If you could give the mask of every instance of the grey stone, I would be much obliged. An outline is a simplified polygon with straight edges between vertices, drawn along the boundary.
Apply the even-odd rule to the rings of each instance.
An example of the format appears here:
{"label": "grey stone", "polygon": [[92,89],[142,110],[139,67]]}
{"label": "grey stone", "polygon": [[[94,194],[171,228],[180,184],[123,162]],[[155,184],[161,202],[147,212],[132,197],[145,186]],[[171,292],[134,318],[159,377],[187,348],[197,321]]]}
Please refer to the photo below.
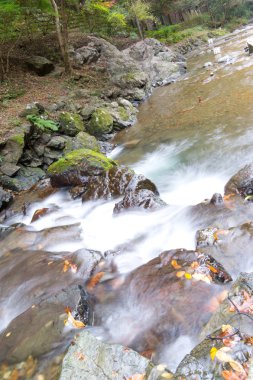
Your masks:
{"label": "grey stone", "polygon": [[9,192],[5,190],[1,187],[0,188],[0,210],[1,210],[13,200],[13,195]]}
{"label": "grey stone", "polygon": [[89,133],[84,132],[80,132],[73,138],[69,138],[66,142],[65,148],[64,150],[64,154],[66,154],[74,150],[85,148],[86,149],[91,149],[91,150],[99,152],[100,150],[99,145],[95,137],[88,134]]}
{"label": "grey stone", "polygon": [[44,75],[48,74],[54,70],[54,65],[51,61],[44,57],[39,56],[35,56],[30,58],[26,61],[26,63],[29,69],[33,71],[40,76],[44,76]]}
{"label": "grey stone", "polygon": [[55,136],[47,143],[47,147],[56,149],[61,150],[62,150],[66,147],[65,146],[67,139],[65,137],[61,136]]}
{"label": "grey stone", "polygon": [[76,135],[77,135],[78,132],[86,130],[85,129],[84,124],[80,115],[76,113],[70,112],[62,112],[59,117],[60,131],[64,134],[72,137]]}
{"label": "grey stone", "polygon": [[4,162],[4,164],[0,166],[0,172],[1,172],[6,175],[11,177],[17,173],[20,168],[20,167],[11,163],[6,162],[5,164]]}
{"label": "grey stone", "polygon": [[34,115],[36,116],[41,114],[45,112],[45,110],[44,106],[37,102],[32,102],[34,103],[27,104],[26,107],[20,114],[21,117],[25,117],[29,115]]}
{"label": "grey stone", "polygon": [[0,154],[2,157],[2,162],[5,163],[11,163],[15,165],[17,164],[21,157],[23,153],[23,150],[25,145],[24,136],[24,132],[19,133],[21,134],[14,135],[10,137],[2,148],[0,148]]}
{"label": "grey stone", "polygon": [[38,168],[27,168],[23,166],[21,166],[17,176],[13,178],[12,178],[8,176],[4,175],[0,177],[0,184],[7,189],[18,192],[20,191],[27,190],[33,186],[37,181],[45,176],[45,172],[42,169]]}
{"label": "grey stone", "polygon": [[[75,345],[70,347],[63,361],[62,370],[59,380],[106,380],[121,380],[131,378],[133,375],[140,374],[150,373],[153,366],[150,361],[132,350],[116,344],[107,344],[98,340],[88,331],[83,330],[77,335],[79,335],[75,341]],[[75,352],[77,352],[84,356],[84,360],[79,360]]]}

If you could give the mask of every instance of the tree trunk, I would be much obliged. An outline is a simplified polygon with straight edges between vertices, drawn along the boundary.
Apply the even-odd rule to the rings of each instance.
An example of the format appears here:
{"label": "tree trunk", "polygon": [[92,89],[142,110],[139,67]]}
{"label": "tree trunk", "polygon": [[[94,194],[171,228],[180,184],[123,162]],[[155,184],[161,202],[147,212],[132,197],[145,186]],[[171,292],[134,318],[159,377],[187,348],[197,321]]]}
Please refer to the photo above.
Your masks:
{"label": "tree trunk", "polygon": [[144,40],[144,38],[142,28],[139,20],[136,16],[136,23],[138,28],[139,34],[142,40]]}
{"label": "tree trunk", "polygon": [[65,72],[68,74],[72,73],[71,72],[71,66],[68,51],[68,35],[67,20],[67,16],[65,10],[65,1],[61,0],[61,14],[63,22],[62,28],[61,26],[59,10],[58,6],[55,0],[51,0],[51,3],[54,9],[55,15],[55,21],[57,36],[61,53],[64,62]]}

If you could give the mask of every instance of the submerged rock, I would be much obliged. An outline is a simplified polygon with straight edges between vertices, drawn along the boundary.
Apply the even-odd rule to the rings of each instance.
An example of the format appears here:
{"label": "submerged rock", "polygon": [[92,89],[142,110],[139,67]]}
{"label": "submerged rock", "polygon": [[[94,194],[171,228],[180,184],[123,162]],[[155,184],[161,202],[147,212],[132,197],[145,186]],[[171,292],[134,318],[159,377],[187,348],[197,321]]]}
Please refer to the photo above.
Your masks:
{"label": "submerged rock", "polygon": [[140,352],[148,349],[155,350],[161,345],[174,341],[179,335],[185,335],[199,332],[210,316],[209,305],[213,296],[217,295],[222,289],[215,284],[223,284],[231,281],[231,277],[222,266],[211,257],[194,252],[181,249],[164,252],[158,257],[136,269],[124,279],[117,278],[97,285],[93,291],[98,303],[95,307],[95,319],[98,324],[102,324],[109,333],[108,339],[115,340],[131,347]]}

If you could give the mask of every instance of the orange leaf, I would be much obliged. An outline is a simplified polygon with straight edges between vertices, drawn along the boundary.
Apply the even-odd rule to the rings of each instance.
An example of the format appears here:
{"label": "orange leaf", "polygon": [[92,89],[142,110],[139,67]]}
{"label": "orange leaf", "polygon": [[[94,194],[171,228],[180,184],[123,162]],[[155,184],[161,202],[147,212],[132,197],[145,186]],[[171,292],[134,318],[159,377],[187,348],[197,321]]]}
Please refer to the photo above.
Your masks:
{"label": "orange leaf", "polygon": [[171,262],[171,266],[172,265],[174,269],[180,269],[181,267],[182,266],[178,264],[177,260],[172,260]]}
{"label": "orange leaf", "polygon": [[214,273],[218,273],[218,270],[214,267],[210,265],[208,265],[208,269],[212,272]]}
{"label": "orange leaf", "polygon": [[105,272],[98,272],[98,273],[91,277],[89,280],[87,284],[87,288],[89,291],[93,290],[95,286],[99,283],[102,277],[104,276]]}
{"label": "orange leaf", "polygon": [[185,271],[180,271],[176,273],[176,276],[179,278],[183,277],[185,275]]}
{"label": "orange leaf", "polygon": [[191,268],[193,269],[197,269],[199,267],[199,263],[196,261],[195,261],[191,263]]}
{"label": "orange leaf", "polygon": [[70,325],[70,324],[74,327],[79,329],[80,328],[86,327],[84,326],[86,325],[82,322],[78,320],[75,320],[71,313],[71,310],[68,306],[67,308],[66,306],[65,311],[68,315],[67,321],[66,319],[64,322],[65,325]]}
{"label": "orange leaf", "polygon": [[145,374],[136,374],[127,379],[128,380],[144,380]]}

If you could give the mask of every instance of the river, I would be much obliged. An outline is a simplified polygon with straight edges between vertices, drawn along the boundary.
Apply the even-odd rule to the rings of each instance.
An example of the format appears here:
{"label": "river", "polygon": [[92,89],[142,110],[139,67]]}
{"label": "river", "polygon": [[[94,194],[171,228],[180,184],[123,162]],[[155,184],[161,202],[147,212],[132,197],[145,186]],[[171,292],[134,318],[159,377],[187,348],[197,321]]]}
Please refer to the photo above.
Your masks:
{"label": "river", "polygon": [[[33,223],[33,228],[37,230],[68,224],[81,223],[81,239],[70,239],[63,242],[53,239],[45,248],[51,252],[74,251],[83,247],[104,252],[109,250],[121,252],[113,260],[120,274],[124,274],[158,256],[162,251],[177,248],[195,249],[195,233],[198,228],[205,227],[203,220],[192,218],[184,212],[189,206],[197,204],[217,193],[223,194],[224,186],[230,177],[253,158],[253,58],[244,51],[247,39],[253,36],[253,27],[249,26],[226,37],[219,38],[214,41],[214,46],[221,48],[221,56],[228,56],[229,62],[218,63],[211,46],[192,52],[188,59],[188,71],[180,80],[168,86],[154,89],[153,93],[139,108],[138,119],[134,126],[118,133],[114,140],[117,145],[111,156],[121,164],[127,165],[149,178],[157,185],[162,199],[170,206],[157,212],[129,212],[121,214],[116,217],[112,215],[115,201],[103,201],[89,202],[82,204],[80,200],[72,200],[67,192],[60,191],[41,202],[32,205],[25,216],[12,217],[5,223],[24,223],[29,225],[35,210],[51,205],[58,206],[57,210]],[[1,299],[1,307],[4,311],[1,325],[2,329],[6,328],[13,319],[21,314],[33,301],[23,304],[20,300],[27,291],[27,287],[17,288],[11,289],[11,297]],[[173,344],[166,347],[160,357],[172,370],[196,342],[197,332],[193,331],[192,336],[179,336]],[[104,323],[109,327],[111,340],[121,343],[121,335],[110,319]],[[32,265],[24,271],[23,283],[29,285],[30,276],[33,271]],[[204,69],[205,62],[212,62],[213,66]],[[121,329],[128,329],[127,325],[122,324]],[[16,246],[20,247],[21,241],[16,241]],[[39,276],[32,281],[39,283]]]}

